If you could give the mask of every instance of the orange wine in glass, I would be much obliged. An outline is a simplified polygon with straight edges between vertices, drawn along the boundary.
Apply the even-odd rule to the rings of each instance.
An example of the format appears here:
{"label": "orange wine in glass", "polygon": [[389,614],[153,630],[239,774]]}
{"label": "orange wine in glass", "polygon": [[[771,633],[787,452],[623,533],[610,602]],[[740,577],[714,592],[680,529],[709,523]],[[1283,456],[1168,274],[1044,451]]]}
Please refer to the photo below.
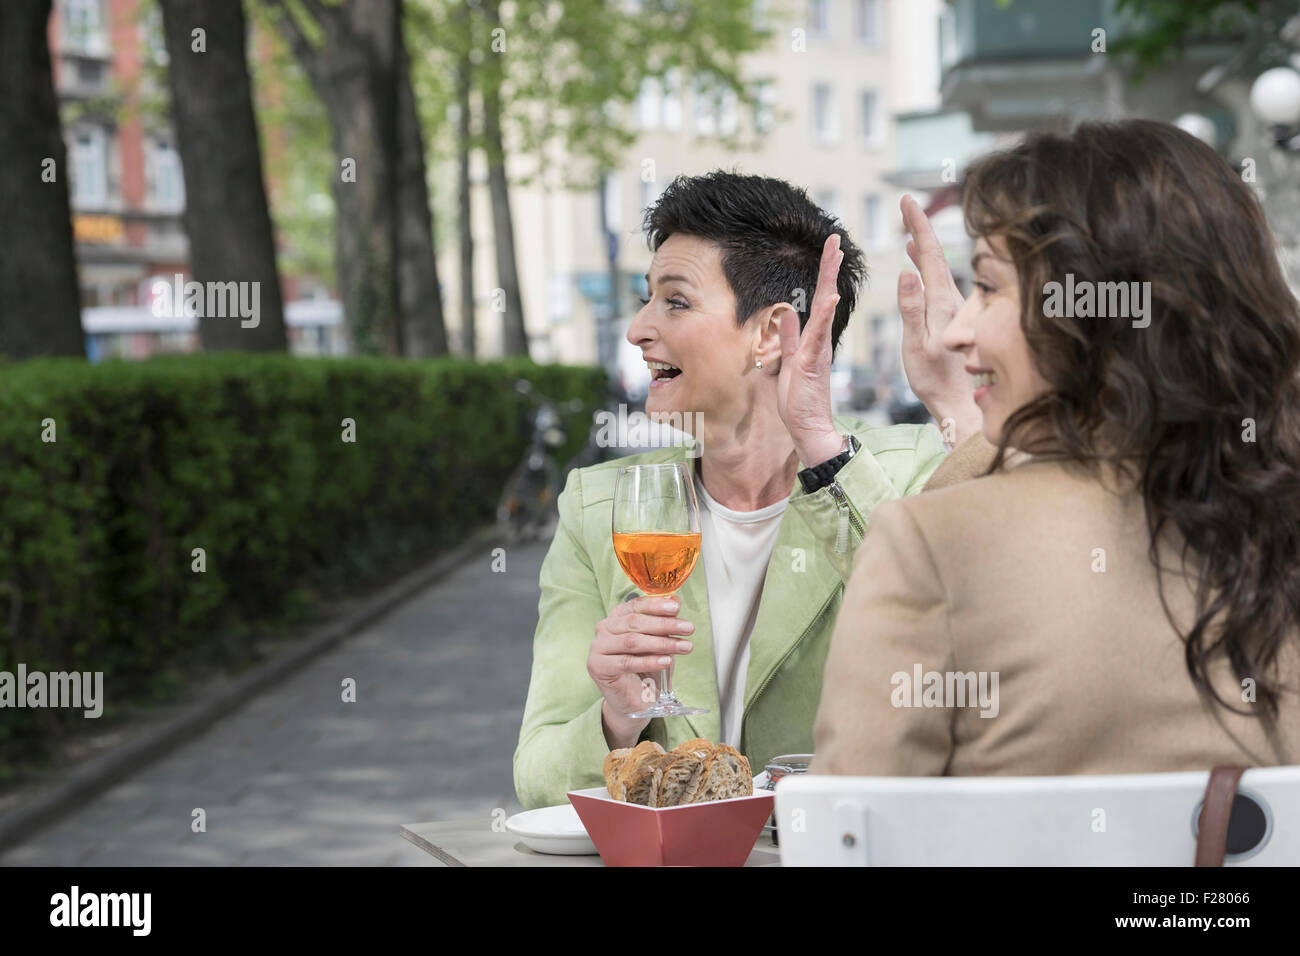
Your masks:
{"label": "orange wine in glass", "polygon": [[[701,546],[698,504],[689,466],[679,462],[618,467],[615,484],[612,525],[614,551],[621,566],[631,581],[646,595],[670,597],[681,588],[697,564]],[[626,715],[635,718],[678,716],[707,713],[707,709],[684,705],[675,695],[672,688],[673,663],[658,673],[658,699],[648,708]]]}

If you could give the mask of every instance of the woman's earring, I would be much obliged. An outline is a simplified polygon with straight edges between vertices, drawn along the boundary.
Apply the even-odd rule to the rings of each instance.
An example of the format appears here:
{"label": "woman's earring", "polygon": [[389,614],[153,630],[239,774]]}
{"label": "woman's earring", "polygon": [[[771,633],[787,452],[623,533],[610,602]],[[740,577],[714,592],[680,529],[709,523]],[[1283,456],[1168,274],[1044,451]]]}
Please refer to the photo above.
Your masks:
{"label": "woman's earring", "polygon": [[756,360],[756,368],[762,369],[762,364],[761,360]]}

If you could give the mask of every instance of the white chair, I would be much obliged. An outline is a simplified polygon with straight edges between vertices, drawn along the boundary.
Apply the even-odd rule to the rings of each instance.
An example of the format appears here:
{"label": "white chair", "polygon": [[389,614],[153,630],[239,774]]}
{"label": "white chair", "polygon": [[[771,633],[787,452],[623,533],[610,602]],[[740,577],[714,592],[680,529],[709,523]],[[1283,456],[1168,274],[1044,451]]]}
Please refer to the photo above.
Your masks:
{"label": "white chair", "polygon": [[[1192,866],[1196,856],[1197,824],[1209,771],[1150,774],[1022,777],[905,778],[804,775],[784,777],[775,788],[775,809],[783,866],[1054,866]],[[1247,769],[1241,777],[1229,822],[1225,865],[1300,865],[1300,767]]]}

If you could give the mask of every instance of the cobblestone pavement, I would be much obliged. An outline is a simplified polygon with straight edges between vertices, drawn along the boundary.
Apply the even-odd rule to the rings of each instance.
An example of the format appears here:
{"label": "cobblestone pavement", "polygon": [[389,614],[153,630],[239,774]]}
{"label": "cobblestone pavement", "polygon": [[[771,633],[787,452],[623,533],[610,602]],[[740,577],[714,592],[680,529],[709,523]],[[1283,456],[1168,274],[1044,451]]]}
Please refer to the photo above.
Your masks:
{"label": "cobblestone pavement", "polygon": [[[310,663],[298,674],[253,699],[194,739],[0,857],[0,865],[440,865],[429,855],[400,837],[401,823],[481,817],[489,827],[495,807],[518,812],[512,778],[512,760],[526,696],[537,610],[538,574],[546,543],[509,548],[504,572],[493,573],[491,546],[384,618]],[[341,682],[350,676],[356,680],[356,703],[341,701]],[[191,832],[193,809],[206,812],[206,833]]]}

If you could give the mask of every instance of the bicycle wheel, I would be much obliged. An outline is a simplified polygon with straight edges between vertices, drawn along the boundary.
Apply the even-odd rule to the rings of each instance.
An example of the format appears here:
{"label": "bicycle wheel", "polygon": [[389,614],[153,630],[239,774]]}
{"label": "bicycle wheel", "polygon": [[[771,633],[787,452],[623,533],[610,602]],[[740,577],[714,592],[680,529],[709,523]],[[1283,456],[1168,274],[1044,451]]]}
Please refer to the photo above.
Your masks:
{"label": "bicycle wheel", "polygon": [[536,484],[531,478],[528,462],[523,462],[511,475],[504,486],[497,510],[497,520],[498,532],[507,543],[517,543],[523,540],[526,534],[531,508],[530,498],[532,485]]}
{"label": "bicycle wheel", "polygon": [[548,459],[537,466],[525,460],[507,482],[498,509],[498,525],[502,535],[509,543],[522,543],[536,539],[545,525],[553,509],[555,494],[552,483],[548,479]]}

